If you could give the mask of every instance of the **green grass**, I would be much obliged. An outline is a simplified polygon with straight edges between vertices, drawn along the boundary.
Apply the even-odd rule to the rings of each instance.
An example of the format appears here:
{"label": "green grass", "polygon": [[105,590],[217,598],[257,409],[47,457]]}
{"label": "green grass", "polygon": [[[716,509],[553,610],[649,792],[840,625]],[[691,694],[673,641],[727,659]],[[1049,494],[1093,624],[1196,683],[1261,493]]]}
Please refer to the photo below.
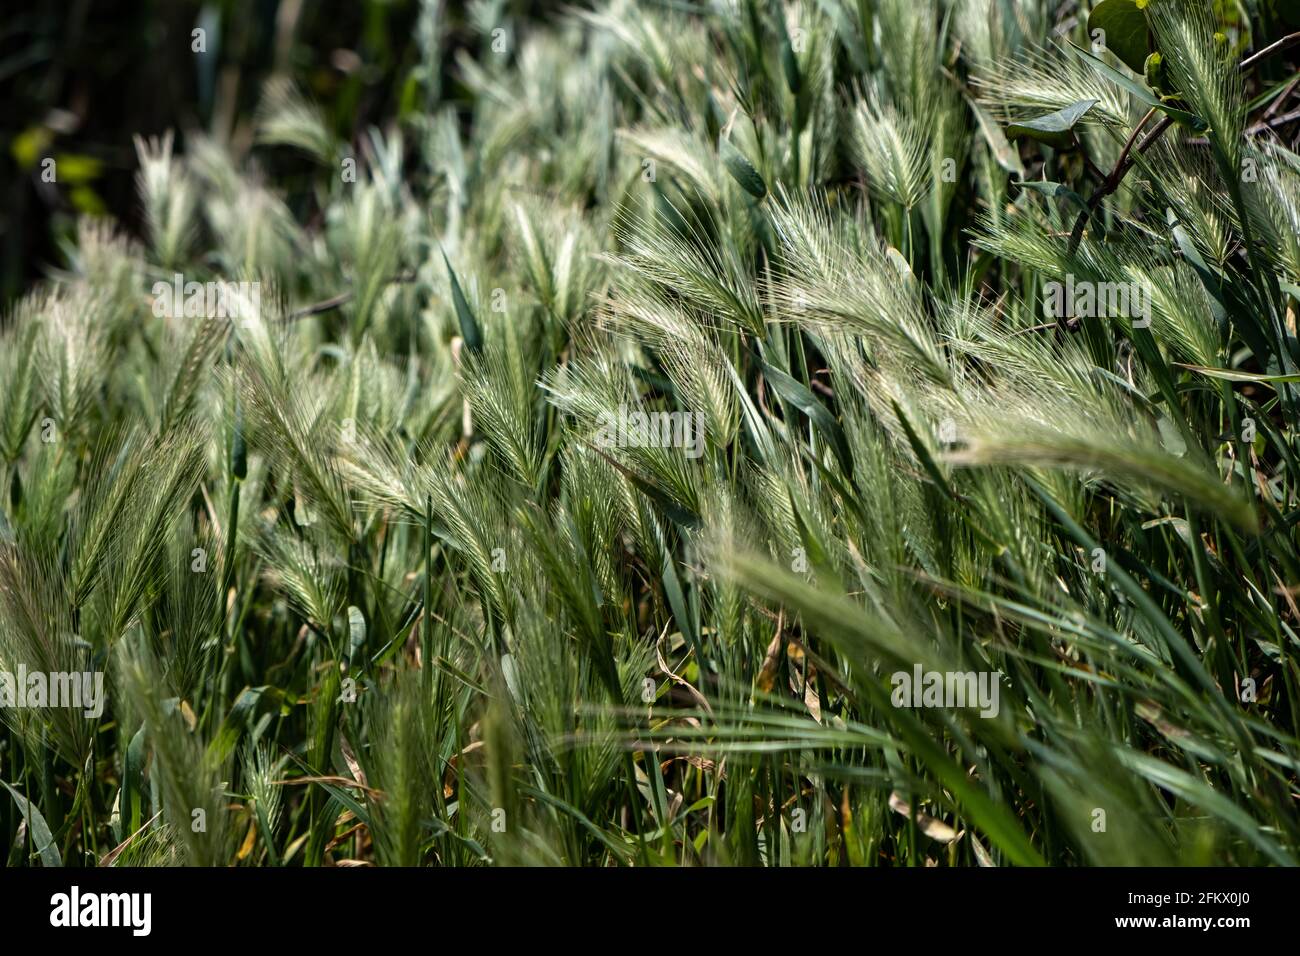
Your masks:
{"label": "green grass", "polygon": [[[138,143],[144,235],[85,219],[61,269],[0,322],[0,671],[102,671],[109,696],[102,716],[59,707],[0,709],[0,829],[11,865],[891,865],[1291,865],[1300,860],[1299,395],[1300,157],[1287,146],[1287,58],[1264,52],[1287,32],[1270,5],[1151,0],[1143,14],[1163,64],[1156,93],[1110,54],[1089,55],[1088,9],[1037,0],[878,0],[600,5],[530,22],[480,4],[450,66],[438,20],[422,19],[412,79],[427,106],[345,144],[319,106],[282,78],[268,85],[250,137]],[[998,671],[999,708],[895,706],[893,674]],[[227,316],[158,315],[152,291],[178,273],[191,282],[258,282]],[[602,442],[607,415],[690,413],[705,437],[696,449]],[[1049,282],[1136,289],[1118,315],[1044,316]],[[266,168],[310,163],[309,188],[281,188]]]}

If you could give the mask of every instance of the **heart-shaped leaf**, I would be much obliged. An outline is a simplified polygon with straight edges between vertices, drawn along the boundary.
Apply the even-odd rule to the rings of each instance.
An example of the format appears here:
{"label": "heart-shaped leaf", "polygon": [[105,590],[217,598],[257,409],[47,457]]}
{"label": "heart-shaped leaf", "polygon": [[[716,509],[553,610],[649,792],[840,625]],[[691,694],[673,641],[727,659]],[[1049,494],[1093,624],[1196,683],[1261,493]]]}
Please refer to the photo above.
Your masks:
{"label": "heart-shaped leaf", "polygon": [[[1088,20],[1088,33],[1094,40],[1100,40],[1106,48],[1136,73],[1141,74],[1146,58],[1152,50],[1148,26],[1144,15],[1136,0],[1103,0],[1093,8]],[[1101,36],[1096,35],[1098,30],[1103,31]]]}
{"label": "heart-shaped leaf", "polygon": [[1025,136],[1059,149],[1067,149],[1073,146],[1076,142],[1072,127],[1099,101],[1095,99],[1079,100],[1060,110],[1019,123],[1010,124],[1007,129],[1007,137],[1012,140]]}

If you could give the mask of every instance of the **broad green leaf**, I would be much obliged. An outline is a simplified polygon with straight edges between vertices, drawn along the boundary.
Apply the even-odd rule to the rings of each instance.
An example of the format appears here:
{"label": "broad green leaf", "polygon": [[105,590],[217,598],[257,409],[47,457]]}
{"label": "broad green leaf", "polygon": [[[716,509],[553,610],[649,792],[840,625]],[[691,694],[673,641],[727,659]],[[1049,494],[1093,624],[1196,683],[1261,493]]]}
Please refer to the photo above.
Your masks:
{"label": "broad green leaf", "polygon": [[482,350],[483,340],[481,329],[471,307],[464,294],[456,273],[444,251],[443,256],[449,275],[453,300],[464,343],[471,352],[478,352]]}
{"label": "broad green leaf", "polygon": [[782,66],[790,92],[797,95],[801,88],[801,77],[792,41],[787,29],[784,17],[778,12],[774,19],[780,34],[780,54]]}
{"label": "broad green leaf", "polygon": [[349,641],[348,658],[350,665],[354,660],[358,652],[365,643],[367,632],[366,622],[362,611],[354,606],[349,606],[347,610],[349,625]]}
{"label": "broad green leaf", "polygon": [[38,808],[7,783],[0,781],[9,792],[17,805],[19,810],[27,824],[29,833],[44,867],[59,867],[63,865],[59,851],[47,822]]}
{"label": "broad green leaf", "polygon": [[119,811],[123,824],[123,839],[137,831],[141,826],[144,794],[145,729],[143,724],[132,738],[128,746],[124,762]]}
{"label": "broad green leaf", "polygon": [[1068,149],[1077,142],[1073,129],[1078,122],[1098,101],[1094,99],[1078,101],[1060,110],[1022,122],[1010,124],[1007,129],[1007,137],[1013,141],[1023,135],[1058,149]]}
{"label": "broad green leaf", "polygon": [[[1101,39],[1105,47],[1136,73],[1141,74],[1146,57],[1152,50],[1149,32],[1145,16],[1135,0],[1103,0],[1093,8],[1088,20],[1088,34],[1094,39]],[[1104,37],[1097,37],[1097,30],[1104,31]]]}
{"label": "broad green leaf", "polygon": [[766,184],[749,159],[727,139],[723,137],[719,144],[720,155],[729,173],[742,188],[756,199],[763,199],[767,192]]}
{"label": "broad green leaf", "polygon": [[806,386],[779,369],[764,363],[764,374],[778,395],[804,413],[831,446],[846,474],[852,474],[851,454],[842,428],[837,420]]}

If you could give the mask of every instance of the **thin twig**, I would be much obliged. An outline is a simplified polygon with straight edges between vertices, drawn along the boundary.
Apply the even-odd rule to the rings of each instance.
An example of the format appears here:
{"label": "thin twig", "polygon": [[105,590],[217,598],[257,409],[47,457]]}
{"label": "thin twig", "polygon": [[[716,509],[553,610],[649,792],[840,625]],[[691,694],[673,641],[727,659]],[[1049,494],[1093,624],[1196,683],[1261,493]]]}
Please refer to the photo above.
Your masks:
{"label": "thin twig", "polygon": [[1300,118],[1300,109],[1297,109],[1283,115],[1258,123],[1251,127],[1246,131],[1247,135],[1254,135],[1287,123]]}
{"label": "thin twig", "polygon": [[[355,291],[348,291],[294,311],[287,316],[285,321],[293,321],[330,311],[344,305],[355,297]],[[385,284],[402,283],[408,283],[416,280],[416,274],[408,272],[388,279]]]}
{"label": "thin twig", "polygon": [[[1071,233],[1069,248],[1070,255],[1074,254],[1082,237],[1083,230],[1088,218],[1093,215],[1105,196],[1115,192],[1131,164],[1130,156],[1135,142],[1139,134],[1157,110],[1153,106],[1142,118],[1130,134],[1114,167],[1098,189],[1089,199],[1087,209],[1080,214]],[[1145,150],[1168,126],[1170,118],[1166,117],[1138,147],[1139,151]]]}
{"label": "thin twig", "polygon": [[1300,73],[1296,73],[1270,104],[1264,115],[1266,119],[1271,117],[1278,111],[1294,90],[1297,84],[1300,83]]}
{"label": "thin twig", "polygon": [[1238,69],[1244,70],[1274,54],[1290,47],[1300,42],[1300,32],[1295,32],[1276,41],[1271,45],[1247,58],[1240,63]]}
{"label": "thin twig", "polygon": [[295,311],[286,317],[287,322],[312,316],[335,309],[351,300],[354,296],[353,292],[349,291]]}

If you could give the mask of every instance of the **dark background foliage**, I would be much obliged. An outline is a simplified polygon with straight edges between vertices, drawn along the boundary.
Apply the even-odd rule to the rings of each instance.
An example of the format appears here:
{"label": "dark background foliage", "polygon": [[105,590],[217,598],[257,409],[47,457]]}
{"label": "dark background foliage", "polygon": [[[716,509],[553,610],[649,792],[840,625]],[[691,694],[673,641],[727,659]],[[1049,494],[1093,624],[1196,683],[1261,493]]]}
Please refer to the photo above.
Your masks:
{"label": "dark background foliage", "polygon": [[[71,236],[78,214],[108,213],[138,234],[140,209],[136,201],[134,136],[156,136],[175,129],[181,153],[187,131],[202,130],[226,141],[239,153],[251,145],[251,123],[266,82],[277,75],[290,77],[323,108],[337,135],[351,142],[369,125],[382,125],[423,107],[436,94],[456,100],[455,52],[478,39],[468,25],[472,16],[488,17],[509,27],[525,18],[543,20],[560,9],[559,3],[441,4],[438,14],[443,25],[441,76],[420,77],[415,32],[422,4],[417,0],[231,0],[204,3],[193,0],[58,0],[48,3],[8,0],[0,17],[0,165],[4,193],[0,203],[0,302],[7,307],[35,280],[63,263],[62,244]],[[289,155],[275,157],[272,175],[279,187],[293,186],[305,160]],[[56,183],[42,183],[40,162],[55,157],[60,174]],[[205,29],[206,52],[193,52],[193,30]]]}

